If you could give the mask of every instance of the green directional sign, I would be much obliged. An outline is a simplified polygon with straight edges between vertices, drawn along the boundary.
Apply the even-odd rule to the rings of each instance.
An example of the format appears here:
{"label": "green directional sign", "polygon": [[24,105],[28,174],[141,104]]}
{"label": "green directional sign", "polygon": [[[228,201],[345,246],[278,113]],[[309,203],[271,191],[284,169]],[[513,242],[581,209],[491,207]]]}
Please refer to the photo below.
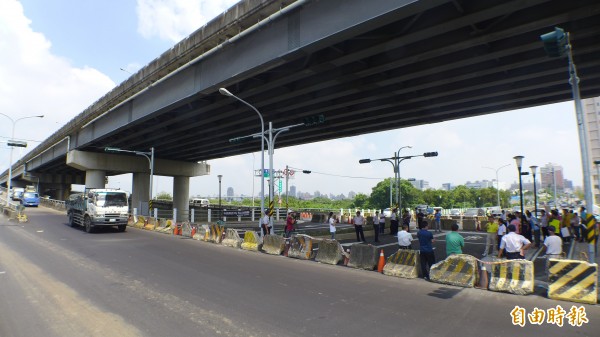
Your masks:
{"label": "green directional sign", "polygon": [[278,188],[280,194],[282,191],[282,182],[280,179],[278,183]]}

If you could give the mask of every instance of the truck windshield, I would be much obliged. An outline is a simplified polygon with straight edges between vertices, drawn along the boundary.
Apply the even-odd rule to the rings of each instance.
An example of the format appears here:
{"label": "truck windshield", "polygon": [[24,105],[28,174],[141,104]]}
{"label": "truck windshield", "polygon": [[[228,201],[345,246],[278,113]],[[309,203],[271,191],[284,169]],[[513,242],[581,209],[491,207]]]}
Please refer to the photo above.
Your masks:
{"label": "truck windshield", "polygon": [[29,192],[25,192],[24,194],[24,198],[39,198],[38,193]]}
{"label": "truck windshield", "polygon": [[125,193],[111,192],[105,192],[101,193],[98,193],[96,197],[96,205],[101,207],[120,206],[127,206],[127,199]]}

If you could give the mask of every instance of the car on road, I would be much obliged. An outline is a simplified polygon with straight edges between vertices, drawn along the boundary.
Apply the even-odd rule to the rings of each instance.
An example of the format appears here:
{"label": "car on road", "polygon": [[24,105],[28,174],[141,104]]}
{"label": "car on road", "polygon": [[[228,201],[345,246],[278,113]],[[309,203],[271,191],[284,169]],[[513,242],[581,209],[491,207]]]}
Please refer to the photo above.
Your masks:
{"label": "car on road", "polygon": [[471,209],[467,209],[464,214],[465,217],[470,217],[485,216],[485,210],[481,208],[469,208]]}
{"label": "car on road", "polygon": [[460,210],[458,209],[451,209],[449,214],[452,216],[461,216],[462,214]]}
{"label": "car on road", "polygon": [[20,201],[23,206],[27,206],[38,207],[39,205],[39,194],[36,192],[24,192],[20,200]]}

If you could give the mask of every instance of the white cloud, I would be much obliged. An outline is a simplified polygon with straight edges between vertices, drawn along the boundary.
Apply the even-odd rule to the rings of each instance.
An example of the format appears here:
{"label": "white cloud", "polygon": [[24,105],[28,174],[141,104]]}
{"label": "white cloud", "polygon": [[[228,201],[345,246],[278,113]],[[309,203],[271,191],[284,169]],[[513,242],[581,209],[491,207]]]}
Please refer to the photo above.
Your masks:
{"label": "white cloud", "polygon": [[138,0],[136,8],[139,22],[138,29],[141,35],[146,38],[157,37],[176,43],[178,42],[227,9],[232,5],[238,2],[238,0]]}
{"label": "white cloud", "polygon": [[[42,34],[31,29],[31,21],[24,16],[22,4],[15,0],[0,0],[0,111],[14,120],[31,115],[44,115],[44,120],[28,119],[17,122],[15,128],[15,138],[30,140],[30,149],[39,144],[31,140],[42,141],[59,128],[67,121],[82,111],[98,98],[114,87],[114,83],[105,75],[94,69],[88,67],[80,68],[73,67],[66,58],[52,54],[50,41]],[[5,117],[0,116],[0,134],[8,138],[12,131],[12,123],[8,123]]]}

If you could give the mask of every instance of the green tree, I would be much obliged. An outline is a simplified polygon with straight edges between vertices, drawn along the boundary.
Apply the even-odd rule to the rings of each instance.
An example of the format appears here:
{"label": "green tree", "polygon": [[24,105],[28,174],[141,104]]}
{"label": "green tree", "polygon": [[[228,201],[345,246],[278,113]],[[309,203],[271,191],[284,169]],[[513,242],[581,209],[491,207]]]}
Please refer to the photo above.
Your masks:
{"label": "green tree", "polygon": [[367,195],[360,193],[358,193],[355,197],[351,205],[351,207],[362,208],[367,208],[372,207],[368,204],[370,204],[369,198]]}

